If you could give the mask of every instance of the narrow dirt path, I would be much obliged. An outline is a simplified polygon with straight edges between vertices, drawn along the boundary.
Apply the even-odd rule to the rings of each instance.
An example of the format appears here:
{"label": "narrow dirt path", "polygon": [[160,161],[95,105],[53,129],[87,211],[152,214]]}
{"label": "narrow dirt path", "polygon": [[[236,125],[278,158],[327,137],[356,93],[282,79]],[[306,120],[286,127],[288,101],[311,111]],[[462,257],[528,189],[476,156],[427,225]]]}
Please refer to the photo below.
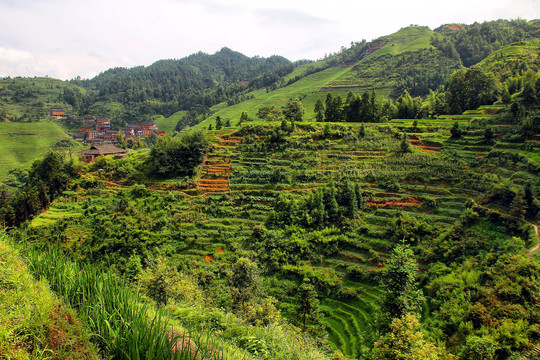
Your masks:
{"label": "narrow dirt path", "polygon": [[531,225],[534,227],[537,238],[537,245],[527,252],[527,257],[530,263],[531,260],[531,255],[535,252],[540,249],[540,240],[539,229],[537,225],[529,223]]}
{"label": "narrow dirt path", "polygon": [[[526,223],[530,225],[534,228],[537,239],[537,242],[535,246],[527,252],[527,257],[529,262],[531,261],[531,257],[534,253],[540,249],[540,237],[539,230],[538,226],[534,224],[527,221],[525,221]],[[473,202],[476,206],[491,210],[491,209],[488,208],[484,206],[480,205],[473,199],[472,200]]]}

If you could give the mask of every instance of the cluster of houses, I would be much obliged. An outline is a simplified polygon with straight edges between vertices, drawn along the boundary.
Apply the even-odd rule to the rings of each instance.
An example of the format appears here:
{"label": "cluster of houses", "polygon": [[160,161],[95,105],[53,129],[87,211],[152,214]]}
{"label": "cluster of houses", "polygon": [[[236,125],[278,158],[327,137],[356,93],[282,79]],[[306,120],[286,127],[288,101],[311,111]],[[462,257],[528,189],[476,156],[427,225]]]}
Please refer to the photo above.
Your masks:
{"label": "cluster of houses", "polygon": [[[75,140],[84,141],[92,145],[90,149],[83,151],[82,154],[87,162],[93,162],[96,157],[103,155],[115,155],[115,157],[122,157],[126,156],[126,150],[114,146],[118,143],[118,134],[121,134],[124,140],[135,140],[142,137],[148,136],[154,133],[159,136],[163,136],[166,132],[159,129],[157,125],[152,121],[146,121],[140,124],[130,124],[118,131],[112,130],[110,119],[103,117],[86,116],[82,117],[78,116],[69,116],[70,123],[75,124],[79,124],[79,131],[74,137]],[[48,115],[57,119],[66,118],[67,116],[62,108],[51,108]]]}
{"label": "cluster of houses", "polygon": [[[75,139],[87,142],[93,144],[118,143],[117,136],[119,132],[111,129],[111,122],[109,118],[83,117],[76,117],[72,120],[79,123],[79,133],[75,135]],[[125,127],[120,129],[120,133],[125,141],[129,139],[135,140],[141,137],[148,136],[155,132],[158,136],[163,136],[166,132],[159,129],[157,125],[152,121],[146,121],[140,124],[130,124]]]}
{"label": "cluster of houses", "polygon": [[[110,119],[104,117],[84,116],[69,116],[71,124],[79,124],[79,131],[74,137],[75,140],[85,141],[90,144],[97,145],[110,143],[115,144],[118,142],[118,130],[112,130]],[[130,139],[135,140],[142,137],[148,136],[155,132],[159,136],[163,136],[166,132],[159,129],[157,125],[152,121],[146,121],[140,124],[130,124],[120,130],[124,140]],[[49,111],[49,116],[57,119],[66,118],[65,110],[61,108],[51,108]]]}

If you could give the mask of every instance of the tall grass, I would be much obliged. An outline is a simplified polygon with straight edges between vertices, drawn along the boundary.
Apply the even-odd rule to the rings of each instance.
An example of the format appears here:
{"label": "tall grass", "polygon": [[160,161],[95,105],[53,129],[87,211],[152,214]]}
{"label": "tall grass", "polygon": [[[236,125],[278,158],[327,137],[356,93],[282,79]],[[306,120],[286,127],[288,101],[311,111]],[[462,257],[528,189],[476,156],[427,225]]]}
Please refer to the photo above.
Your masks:
{"label": "tall grass", "polygon": [[[173,331],[159,312],[142,302],[138,294],[127,287],[124,281],[112,273],[100,271],[92,266],[69,261],[66,257],[54,250],[43,251],[42,249],[30,248],[23,253],[30,263],[30,267],[35,276],[47,279],[52,290],[60,296],[77,311],[82,319],[94,334],[92,339],[97,345],[104,356],[116,359],[144,360],[159,359],[200,359],[202,354],[192,339],[178,331]],[[220,358],[219,354],[208,354],[208,350],[203,358]]]}

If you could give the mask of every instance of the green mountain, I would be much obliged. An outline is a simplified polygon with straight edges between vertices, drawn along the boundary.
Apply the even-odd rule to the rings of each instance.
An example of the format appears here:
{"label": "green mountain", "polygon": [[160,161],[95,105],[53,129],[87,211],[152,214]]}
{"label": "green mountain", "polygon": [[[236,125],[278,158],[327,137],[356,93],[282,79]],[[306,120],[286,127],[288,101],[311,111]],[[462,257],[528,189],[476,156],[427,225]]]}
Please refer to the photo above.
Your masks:
{"label": "green mountain", "polygon": [[91,79],[85,80],[72,80],[71,82],[94,92],[94,97],[90,102],[113,102],[123,104],[125,113],[117,115],[126,120],[131,116],[159,114],[169,116],[178,110],[203,112],[210,107],[220,102],[229,100],[249,88],[255,89],[269,85],[293,70],[295,65],[279,55],[266,58],[255,57],[251,58],[226,48],[224,48],[212,55],[200,52],[178,60],[161,60],[147,67],[123,68],[110,69]]}

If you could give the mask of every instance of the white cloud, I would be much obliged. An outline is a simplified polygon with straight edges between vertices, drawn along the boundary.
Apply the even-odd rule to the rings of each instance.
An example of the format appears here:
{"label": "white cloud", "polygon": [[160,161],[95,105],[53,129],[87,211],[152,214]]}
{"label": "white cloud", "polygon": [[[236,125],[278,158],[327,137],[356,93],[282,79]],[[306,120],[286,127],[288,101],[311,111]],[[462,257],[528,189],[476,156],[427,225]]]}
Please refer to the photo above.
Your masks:
{"label": "white cloud", "polygon": [[368,40],[397,31],[401,27],[411,24],[427,25],[433,28],[445,23],[454,22],[469,23],[500,18],[536,18],[540,16],[537,0],[492,0],[488,6],[481,0],[455,0],[451,2],[434,2],[430,0],[403,1],[311,0],[114,0],[47,0],[5,0],[0,3],[0,11],[3,15],[0,25],[0,75],[47,75],[61,78],[84,77],[91,76],[114,66],[148,65],[160,59],[180,58],[198,51],[212,53],[225,46],[250,56],[256,55],[267,56],[278,54],[294,60],[302,58],[316,59],[353,41]]}

